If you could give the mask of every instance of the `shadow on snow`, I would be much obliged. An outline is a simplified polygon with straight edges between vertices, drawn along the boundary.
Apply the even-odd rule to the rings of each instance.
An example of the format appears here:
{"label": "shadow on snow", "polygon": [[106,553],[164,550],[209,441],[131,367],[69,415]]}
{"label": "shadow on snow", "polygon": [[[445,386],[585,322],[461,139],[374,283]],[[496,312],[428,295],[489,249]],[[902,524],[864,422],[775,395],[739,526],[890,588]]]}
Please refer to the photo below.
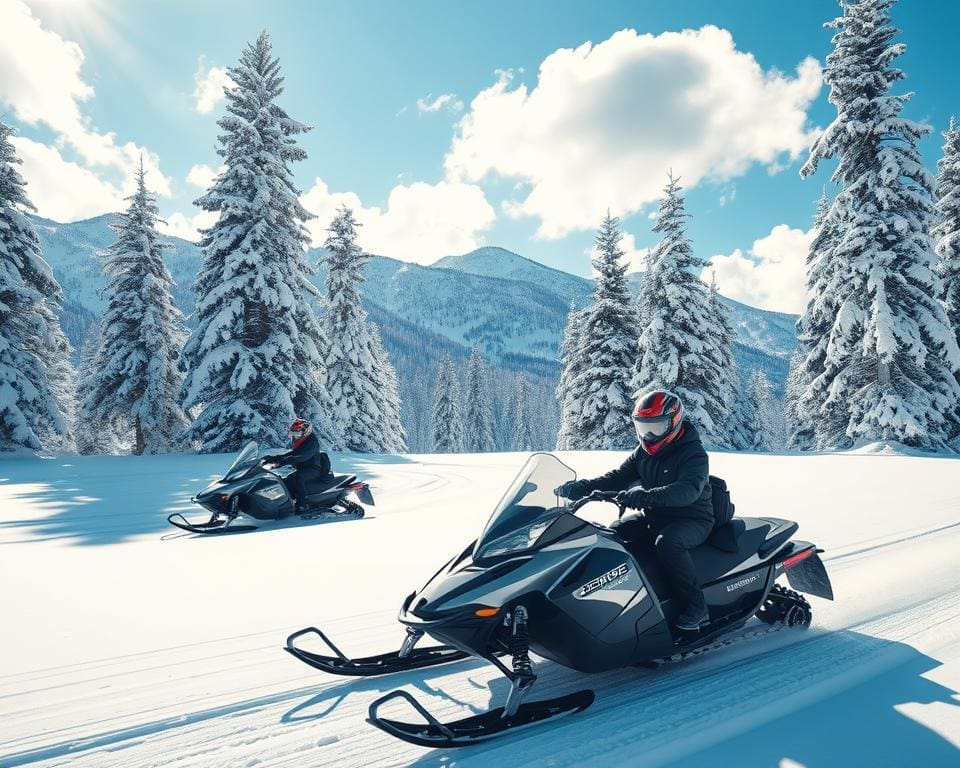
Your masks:
{"label": "shadow on snow", "polygon": [[[585,712],[464,750],[432,750],[411,765],[440,765],[517,767],[538,763],[564,765],[605,763],[636,766],[740,766],[744,768],[797,764],[808,768],[843,765],[901,765],[952,766],[960,764],[960,750],[923,721],[930,708],[960,707],[960,693],[923,676],[942,664],[907,644],[846,630],[819,634],[781,648],[723,664],[721,654],[652,671],[628,668],[591,677],[548,663],[537,664],[545,690],[534,689],[533,698],[546,698],[588,687],[597,691],[597,702]],[[505,678],[498,677],[489,683],[489,708],[502,707],[509,686]],[[382,715],[417,723],[420,717],[408,707],[398,705]],[[941,723],[956,722],[956,716],[942,716]],[[472,707],[455,717],[464,717],[476,711]]]}

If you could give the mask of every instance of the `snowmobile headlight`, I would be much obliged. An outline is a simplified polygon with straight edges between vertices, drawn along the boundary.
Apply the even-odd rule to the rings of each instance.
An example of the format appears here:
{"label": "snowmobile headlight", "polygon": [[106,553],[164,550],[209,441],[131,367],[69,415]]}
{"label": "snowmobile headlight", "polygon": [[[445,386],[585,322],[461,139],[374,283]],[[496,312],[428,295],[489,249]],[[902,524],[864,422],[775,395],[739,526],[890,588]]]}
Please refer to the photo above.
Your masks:
{"label": "snowmobile headlight", "polygon": [[491,542],[481,549],[477,554],[479,558],[496,556],[528,549],[533,546],[552,521],[546,521],[536,522],[528,526],[520,528],[509,534]]}
{"label": "snowmobile headlight", "polygon": [[284,490],[278,483],[258,490],[255,492],[259,495],[269,500],[274,501],[280,498],[284,495]]}

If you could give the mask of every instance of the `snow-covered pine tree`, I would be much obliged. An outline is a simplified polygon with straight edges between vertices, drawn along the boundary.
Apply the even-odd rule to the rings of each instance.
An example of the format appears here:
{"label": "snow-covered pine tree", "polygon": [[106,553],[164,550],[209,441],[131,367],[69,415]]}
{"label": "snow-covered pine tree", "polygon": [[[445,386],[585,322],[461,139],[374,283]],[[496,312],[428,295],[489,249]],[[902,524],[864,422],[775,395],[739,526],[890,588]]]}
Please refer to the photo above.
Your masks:
{"label": "snow-covered pine tree", "polygon": [[129,207],[111,226],[117,238],[103,256],[102,270],[108,281],[104,290],[107,306],[100,327],[100,342],[90,378],[83,382],[82,418],[109,430],[121,425],[130,429],[134,454],[167,452],[176,448],[178,437],[190,424],[179,403],[179,393],[183,378],[179,368],[180,353],[186,336],[182,314],[172,299],[173,280],[163,260],[163,253],[172,247],[157,233],[158,210],[154,196],[147,189],[142,161],[137,174],[136,191],[129,198]]}
{"label": "snow-covered pine tree", "polygon": [[307,278],[313,272],[305,254],[309,239],[303,223],[312,217],[300,204],[289,164],[307,157],[295,138],[310,128],[291,118],[275,101],[284,92],[279,63],[272,55],[269,37],[265,31],[242,54],[239,64],[227,70],[235,87],[226,92],[227,115],[217,123],[223,130],[218,151],[226,168],[196,204],[205,210],[219,213],[218,220],[202,234],[203,263],[195,286],[197,326],[183,349],[187,372],[183,390],[184,407],[202,409],[187,434],[204,452],[235,451],[250,439],[274,446],[287,444],[286,429],[295,416],[310,419],[323,446],[338,448],[330,419],[334,408],[326,388],[326,375],[320,350],[326,347],[322,327],[309,301],[320,295]]}
{"label": "snow-covered pine tree", "polygon": [[648,250],[644,257],[645,268],[640,275],[640,284],[636,301],[637,311],[638,335],[643,333],[649,324],[650,320],[649,307],[652,303],[652,299],[649,295],[649,290],[651,286],[651,281],[649,280],[651,263],[653,255],[652,251]]}
{"label": "snow-covered pine tree", "polygon": [[432,412],[433,432],[433,450],[437,453],[457,453],[464,451],[464,441],[462,411],[460,401],[460,387],[453,361],[448,355],[439,362]]}
{"label": "snow-covered pine tree", "polygon": [[370,349],[375,362],[374,379],[379,383],[381,415],[384,423],[381,445],[384,453],[402,453],[409,450],[406,432],[402,423],[402,404],[398,376],[385,347],[378,327],[370,321],[368,328]]}
{"label": "snow-covered pine tree", "polygon": [[[835,367],[824,409],[843,403],[850,414],[845,437],[854,443],[888,440],[927,450],[944,449],[953,429],[960,389],[954,373],[960,366],[960,349],[940,302],[930,231],[934,180],[922,164],[917,143],[931,128],[900,116],[909,95],[890,94],[891,85],[906,76],[891,64],[906,48],[893,40],[898,31],[890,24],[889,12],[895,0],[859,0],[843,3],[843,15],[828,25],[836,30],[833,52],[828,56],[824,79],[831,86],[830,100],[837,108],[837,117],[813,145],[801,173],[811,175],[823,159],[836,158],[838,163],[833,179],[843,185],[827,217],[841,225],[843,234],[832,255],[842,263],[845,280],[826,352],[829,375]],[[831,447],[818,433],[818,447]]]}
{"label": "snow-covered pine tree", "polygon": [[371,453],[391,453],[406,451],[406,438],[400,420],[400,401],[395,372],[380,341],[379,332],[369,320],[361,302],[359,287],[364,280],[363,270],[370,257],[357,244],[357,223],[350,208],[341,206],[330,225],[324,246],[326,253],[322,260],[327,266],[327,347],[324,360],[327,373],[327,388],[334,403],[334,426],[342,444],[347,450]]}
{"label": "snow-covered pine tree", "polygon": [[465,426],[465,451],[470,452],[489,452],[495,450],[493,434],[493,423],[490,382],[486,364],[480,349],[474,346],[468,362],[466,378]]}
{"label": "snow-covered pine tree", "polygon": [[515,451],[532,451],[537,449],[536,440],[534,432],[530,384],[525,374],[518,374],[515,384],[513,417],[514,427],[514,434],[511,448]]}
{"label": "snow-covered pine tree", "polygon": [[847,264],[835,251],[842,237],[842,227],[838,217],[831,214],[831,203],[824,192],[818,201],[814,221],[814,234],[806,259],[807,268],[806,289],[808,299],[804,312],[797,323],[798,351],[791,361],[787,397],[788,446],[795,449],[811,450],[821,445],[825,447],[847,447],[849,440],[846,434],[850,413],[842,399],[830,400],[830,388],[837,371],[837,361],[827,359],[827,349],[839,309],[839,303],[847,283]]}
{"label": "snow-covered pine tree", "polygon": [[[100,323],[93,323],[88,330],[80,351],[77,373],[77,402],[81,407],[96,378],[96,358],[101,342]],[[84,413],[84,417],[77,420],[74,431],[77,450],[81,455],[93,455],[115,453],[115,447],[105,426],[95,422],[91,415]]]}
{"label": "snow-covered pine tree", "polygon": [[584,357],[581,353],[581,329],[585,313],[576,309],[575,305],[571,303],[559,352],[561,371],[555,395],[560,411],[560,421],[556,444],[556,450],[575,450],[580,446],[581,410],[581,402],[573,397],[573,383],[581,371]]}
{"label": "snow-covered pine tree", "polygon": [[724,396],[724,386],[729,380],[724,371],[725,362],[716,340],[716,321],[723,314],[711,308],[709,291],[699,276],[707,264],[694,253],[685,229],[686,214],[678,180],[670,174],[653,230],[663,236],[650,254],[648,281],[648,325],[640,335],[634,385],[636,390],[667,389],[677,394],[684,404],[687,415],[699,428],[707,446],[723,447],[729,444],[724,430],[729,412]]}
{"label": "snow-covered pine tree", "polygon": [[59,412],[68,428],[65,432],[56,421],[48,420],[43,421],[39,428],[41,443],[48,452],[59,454],[76,452],[75,430],[78,406],[76,387],[77,383],[76,372],[71,360],[73,350],[53,307],[47,300],[38,307],[45,331],[46,347],[38,347],[37,354],[47,361],[47,377],[51,395]]}
{"label": "snow-covered pine tree", "polygon": [[799,402],[803,386],[801,375],[802,366],[804,358],[802,351],[798,348],[791,356],[788,375],[785,383],[784,402],[784,412],[786,447],[803,450],[809,450],[811,443],[802,443],[796,442],[797,434],[796,430],[800,423],[801,416]]}
{"label": "snow-covered pine tree", "polygon": [[567,419],[575,419],[577,424],[576,447],[583,450],[627,449],[637,442],[629,414],[634,400],[630,386],[637,338],[636,316],[625,274],[628,266],[622,260],[625,252],[618,246],[622,236],[619,219],[608,212],[595,239],[596,254],[592,262],[597,274],[591,306],[584,311],[581,323],[576,365],[578,372],[570,382],[567,397],[571,400]]}
{"label": "snow-covered pine tree", "polygon": [[35,210],[26,193],[24,181],[16,167],[20,163],[10,138],[14,130],[0,121],[0,452],[47,451],[70,451],[74,445],[69,418],[74,403],[73,376],[69,360],[70,349],[55,313],[62,300],[62,291],[49,266],[44,260],[36,230],[24,212]]}
{"label": "snow-covered pine tree", "polygon": [[752,443],[749,447],[753,450],[763,452],[777,451],[783,448],[784,436],[782,409],[774,396],[773,387],[765,373],[757,368],[751,374],[749,384],[749,393],[752,413],[751,428]]}
{"label": "snow-covered pine tree", "polygon": [[[936,224],[931,233],[935,241],[935,249],[939,258],[938,272],[942,282],[942,298],[948,321],[956,339],[960,344],[960,132],[952,116],[947,130],[944,134],[943,154],[938,163],[938,173],[936,191]],[[960,424],[954,431],[953,439],[957,441]],[[954,373],[960,377],[960,372]]]}
{"label": "snow-covered pine tree", "polygon": [[716,416],[717,434],[714,441],[716,447],[740,450],[749,448],[752,440],[750,430],[750,416],[747,397],[742,384],[739,369],[733,351],[735,333],[730,322],[728,309],[720,300],[715,271],[711,269],[711,283],[709,288],[708,303],[709,316],[714,331],[709,341],[715,348],[715,353],[720,361],[719,376],[716,387],[725,409]]}

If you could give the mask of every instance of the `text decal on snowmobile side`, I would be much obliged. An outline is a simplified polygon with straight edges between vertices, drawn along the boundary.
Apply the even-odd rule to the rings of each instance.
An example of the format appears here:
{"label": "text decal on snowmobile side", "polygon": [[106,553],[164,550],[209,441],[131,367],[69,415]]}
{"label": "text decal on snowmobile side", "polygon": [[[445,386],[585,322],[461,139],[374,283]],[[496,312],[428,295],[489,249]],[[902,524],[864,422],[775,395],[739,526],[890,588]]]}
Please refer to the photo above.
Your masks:
{"label": "text decal on snowmobile side", "polygon": [[580,587],[576,593],[577,597],[584,597],[602,588],[607,588],[621,584],[628,579],[629,565],[625,562],[615,568],[593,579]]}
{"label": "text decal on snowmobile side", "polygon": [[730,584],[726,585],[726,592],[732,592],[750,584],[758,580],[760,575],[755,574],[754,575],[744,578]]}

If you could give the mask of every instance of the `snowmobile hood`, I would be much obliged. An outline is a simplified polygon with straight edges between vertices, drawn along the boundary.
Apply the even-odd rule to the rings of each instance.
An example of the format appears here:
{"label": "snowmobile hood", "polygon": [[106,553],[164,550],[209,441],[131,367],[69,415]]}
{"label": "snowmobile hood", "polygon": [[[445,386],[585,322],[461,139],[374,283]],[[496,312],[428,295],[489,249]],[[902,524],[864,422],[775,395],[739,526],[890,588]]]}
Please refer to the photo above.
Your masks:
{"label": "snowmobile hood", "polygon": [[598,534],[597,527],[568,514],[553,524],[535,550],[510,557],[497,558],[495,562],[479,563],[469,557],[469,549],[446,565],[406,601],[400,613],[400,621],[407,624],[424,624],[474,612],[478,608],[499,608],[532,591],[546,591],[567,573],[596,542]]}

